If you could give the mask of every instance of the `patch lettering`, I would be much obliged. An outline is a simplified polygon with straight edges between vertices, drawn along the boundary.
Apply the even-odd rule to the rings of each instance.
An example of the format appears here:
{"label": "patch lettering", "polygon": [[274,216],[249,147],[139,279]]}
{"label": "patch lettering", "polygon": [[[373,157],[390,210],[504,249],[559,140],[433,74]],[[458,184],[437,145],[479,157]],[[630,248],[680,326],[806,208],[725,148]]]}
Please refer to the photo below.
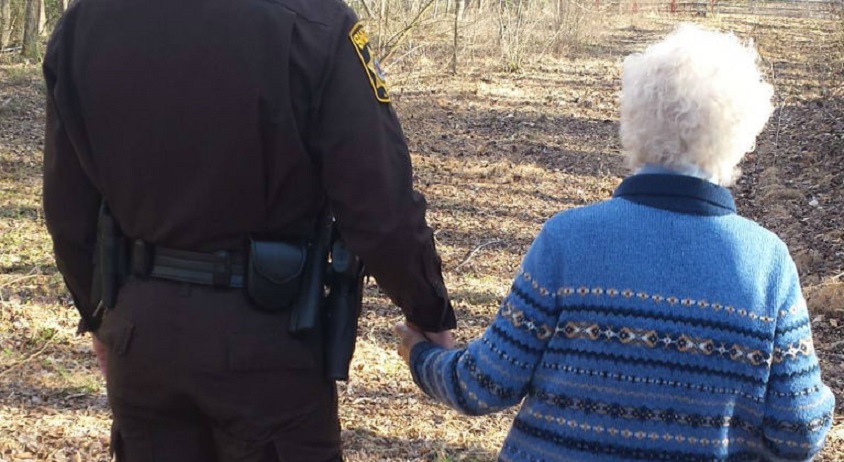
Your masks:
{"label": "patch lettering", "polygon": [[390,103],[390,98],[384,76],[377,59],[373,55],[367,34],[361,21],[354,25],[349,34],[349,37],[353,44],[367,75],[376,97],[379,102],[386,103]]}

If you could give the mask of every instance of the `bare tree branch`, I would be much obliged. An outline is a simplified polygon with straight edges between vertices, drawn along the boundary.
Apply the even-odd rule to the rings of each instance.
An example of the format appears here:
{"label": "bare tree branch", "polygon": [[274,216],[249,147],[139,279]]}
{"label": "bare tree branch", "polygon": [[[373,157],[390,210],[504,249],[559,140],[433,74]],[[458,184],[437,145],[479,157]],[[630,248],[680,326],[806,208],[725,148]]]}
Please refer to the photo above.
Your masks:
{"label": "bare tree branch", "polygon": [[368,18],[371,18],[375,16],[373,16],[371,8],[366,1],[367,0],[360,0],[361,3],[363,7]]}
{"label": "bare tree branch", "polygon": [[429,0],[419,11],[415,17],[405,26],[405,28],[396,34],[387,41],[386,52],[381,60],[385,62],[392,56],[398,47],[404,40],[412,29],[418,24],[425,13],[437,0]]}

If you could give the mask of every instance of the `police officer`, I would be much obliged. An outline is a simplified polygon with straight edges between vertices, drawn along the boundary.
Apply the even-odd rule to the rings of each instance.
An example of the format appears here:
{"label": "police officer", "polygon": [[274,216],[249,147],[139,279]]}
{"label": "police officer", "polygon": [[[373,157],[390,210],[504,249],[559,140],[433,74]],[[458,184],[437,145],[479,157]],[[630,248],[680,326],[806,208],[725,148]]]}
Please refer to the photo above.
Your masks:
{"label": "police officer", "polygon": [[[329,206],[347,243],[411,323],[445,344],[456,321],[442,279],[440,262],[425,218],[426,202],[412,187],[412,172],[407,146],[367,36],[350,9],[338,0],[79,0],[70,7],[51,37],[43,65],[48,92],[43,194],[46,223],[53,239],[56,260],[81,316],[80,331],[93,333],[100,360],[107,361],[107,390],[114,417],[112,448],[120,462],[290,461],[299,462],[341,460],[335,384],[324,378],[312,341],[287,334],[290,314],[258,311],[234,282],[242,268],[244,241],[252,236],[291,242],[310,237],[324,207]],[[175,255],[175,261],[211,262],[214,274],[188,281],[175,272],[125,278],[113,309],[100,310],[92,299],[93,263],[99,206],[105,201],[127,240],[148,246],[149,255]]]}

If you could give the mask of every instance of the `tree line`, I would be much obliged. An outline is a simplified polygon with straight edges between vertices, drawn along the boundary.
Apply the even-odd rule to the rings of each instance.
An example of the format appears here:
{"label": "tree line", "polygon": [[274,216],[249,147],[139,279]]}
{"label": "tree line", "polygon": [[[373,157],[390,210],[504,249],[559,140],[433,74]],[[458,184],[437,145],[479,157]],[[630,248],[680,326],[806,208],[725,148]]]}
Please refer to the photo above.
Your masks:
{"label": "tree line", "polygon": [[346,1],[366,22],[381,61],[389,65],[404,58],[409,62],[421,56],[447,65],[452,73],[457,73],[459,64],[474,58],[484,59],[495,58],[508,69],[515,70],[521,67],[526,58],[537,59],[549,54],[554,54],[583,42],[598,23],[610,2],[630,2],[635,0],[352,0]]}
{"label": "tree line", "polygon": [[[398,61],[412,62],[421,56],[442,63],[456,73],[464,55],[494,57],[500,59],[506,67],[517,69],[526,55],[545,55],[577,41],[588,28],[586,24],[599,13],[594,6],[600,4],[600,0],[345,0],[365,22],[383,63]],[[43,51],[43,40],[52,30],[59,18],[73,0],[0,0],[0,54],[19,54],[28,59],[38,59]]]}
{"label": "tree line", "polygon": [[0,53],[19,53],[27,58],[38,58],[41,52],[41,38],[52,30],[61,15],[67,8],[69,2],[74,0],[0,0]]}

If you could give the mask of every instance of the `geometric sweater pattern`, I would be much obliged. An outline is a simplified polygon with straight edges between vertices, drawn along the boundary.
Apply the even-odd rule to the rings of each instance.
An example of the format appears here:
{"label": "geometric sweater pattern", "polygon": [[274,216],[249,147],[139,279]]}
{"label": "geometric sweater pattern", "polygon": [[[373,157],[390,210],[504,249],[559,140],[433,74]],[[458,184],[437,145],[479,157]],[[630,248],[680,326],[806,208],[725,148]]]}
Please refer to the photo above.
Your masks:
{"label": "geometric sweater pattern", "polygon": [[737,216],[730,191],[699,179],[669,175],[638,175],[625,179],[611,200],[562,212],[549,220],[531,245],[494,320],[481,337],[461,349],[446,350],[425,341],[416,345],[409,356],[414,380],[426,394],[464,414],[480,415],[519,405],[520,409],[502,446],[498,460],[531,462],[634,461],[809,461],[822,447],[831,424],[835,398],[823,383],[812,341],[809,316],[795,265],[783,241],[751,220]]}

